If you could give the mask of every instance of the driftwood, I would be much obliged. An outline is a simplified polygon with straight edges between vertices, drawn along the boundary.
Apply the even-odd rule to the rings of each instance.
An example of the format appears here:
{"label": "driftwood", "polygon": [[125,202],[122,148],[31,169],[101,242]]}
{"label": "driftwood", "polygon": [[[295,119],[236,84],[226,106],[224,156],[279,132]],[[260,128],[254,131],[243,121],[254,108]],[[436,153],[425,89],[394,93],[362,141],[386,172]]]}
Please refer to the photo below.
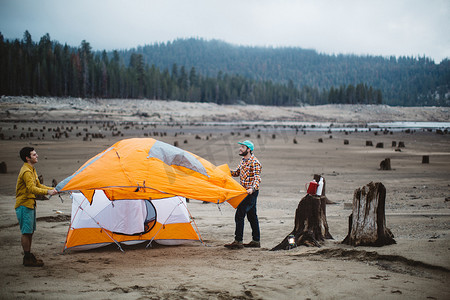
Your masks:
{"label": "driftwood", "polygon": [[[282,250],[287,250],[301,245],[321,247],[320,243],[327,239],[334,239],[329,232],[329,230],[326,218],[326,197],[324,196],[311,195],[307,194],[300,202],[296,210],[295,219],[295,225],[293,231],[282,240],[278,245],[271,249],[271,251]],[[293,243],[289,241],[290,236],[294,238]]]}
{"label": "driftwood", "polygon": [[348,234],[342,243],[354,246],[380,246],[394,244],[396,243],[392,232],[386,227],[385,214],[385,206],[386,190],[383,184],[379,182],[375,183],[371,182],[363,187],[355,190],[353,200],[353,209],[352,213],[349,217]]}

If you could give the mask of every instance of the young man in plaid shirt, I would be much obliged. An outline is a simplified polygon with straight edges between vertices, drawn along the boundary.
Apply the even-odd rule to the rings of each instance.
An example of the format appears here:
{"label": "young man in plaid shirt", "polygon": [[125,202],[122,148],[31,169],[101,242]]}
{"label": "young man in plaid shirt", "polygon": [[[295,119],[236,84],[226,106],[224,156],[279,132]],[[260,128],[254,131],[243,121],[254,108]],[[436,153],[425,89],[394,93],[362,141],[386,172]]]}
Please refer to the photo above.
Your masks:
{"label": "young man in plaid shirt", "polygon": [[[237,143],[241,145],[238,155],[242,156],[242,160],[235,171],[231,171],[231,175],[235,177],[240,177],[240,183],[247,191],[248,195],[239,205],[236,210],[235,217],[236,228],[235,231],[235,240],[231,243],[224,246],[230,249],[241,249],[244,247],[260,248],[260,233],[256,205],[261,179],[261,164],[253,154],[254,144],[248,140]],[[246,214],[252,229],[252,241],[246,244],[243,244],[244,221]]]}

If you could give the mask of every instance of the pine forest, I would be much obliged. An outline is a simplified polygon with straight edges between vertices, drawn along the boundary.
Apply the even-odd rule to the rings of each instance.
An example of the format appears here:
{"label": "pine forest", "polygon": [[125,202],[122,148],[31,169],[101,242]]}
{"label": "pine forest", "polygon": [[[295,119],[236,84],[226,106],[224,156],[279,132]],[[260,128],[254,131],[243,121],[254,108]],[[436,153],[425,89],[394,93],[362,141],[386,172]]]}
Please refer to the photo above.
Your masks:
{"label": "pine forest", "polygon": [[365,57],[349,55],[332,56],[298,48],[266,48],[235,46],[219,41],[207,41],[200,39],[188,39],[139,47],[135,49],[108,51],[93,51],[89,43],[83,40],[77,48],[51,40],[49,33],[35,43],[27,30],[22,39],[5,40],[0,32],[0,95],[69,97],[174,100],[202,102],[213,102],[219,104],[254,104],[279,106],[312,105],[335,103],[350,104],[431,105],[449,105],[450,69],[449,59],[437,65],[428,58],[386,58],[369,56]]}

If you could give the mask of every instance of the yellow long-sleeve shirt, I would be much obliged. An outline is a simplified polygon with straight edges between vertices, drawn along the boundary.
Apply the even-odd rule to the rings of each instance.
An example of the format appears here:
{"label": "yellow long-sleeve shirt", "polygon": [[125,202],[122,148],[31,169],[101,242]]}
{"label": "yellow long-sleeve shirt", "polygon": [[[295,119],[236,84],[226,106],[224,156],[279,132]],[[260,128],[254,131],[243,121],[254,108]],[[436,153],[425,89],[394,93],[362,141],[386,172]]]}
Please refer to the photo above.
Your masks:
{"label": "yellow long-sleeve shirt", "polygon": [[52,188],[44,185],[39,182],[38,176],[34,167],[27,163],[24,163],[19,173],[16,186],[16,201],[15,208],[20,206],[24,206],[31,209],[34,209],[36,204],[36,195],[44,195],[48,193],[48,190],[51,190]]}

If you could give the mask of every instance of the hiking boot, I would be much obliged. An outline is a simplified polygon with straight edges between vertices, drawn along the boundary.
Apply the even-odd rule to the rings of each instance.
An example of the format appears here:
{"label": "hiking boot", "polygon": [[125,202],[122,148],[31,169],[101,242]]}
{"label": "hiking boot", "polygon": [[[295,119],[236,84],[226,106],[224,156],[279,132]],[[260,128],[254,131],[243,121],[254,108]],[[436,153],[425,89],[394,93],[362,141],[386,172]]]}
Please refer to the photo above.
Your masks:
{"label": "hiking boot", "polygon": [[257,241],[252,240],[252,241],[246,244],[243,244],[244,247],[251,248],[260,248],[260,243],[261,242]]}
{"label": "hiking boot", "polygon": [[41,259],[37,259],[31,252],[29,255],[24,255],[23,261],[23,265],[27,267],[41,267],[45,264],[44,263]]}
{"label": "hiking boot", "polygon": [[241,242],[243,241],[235,241],[237,240],[233,241],[233,242],[229,244],[226,244],[223,246],[229,249],[243,249],[244,247],[243,243]]}

